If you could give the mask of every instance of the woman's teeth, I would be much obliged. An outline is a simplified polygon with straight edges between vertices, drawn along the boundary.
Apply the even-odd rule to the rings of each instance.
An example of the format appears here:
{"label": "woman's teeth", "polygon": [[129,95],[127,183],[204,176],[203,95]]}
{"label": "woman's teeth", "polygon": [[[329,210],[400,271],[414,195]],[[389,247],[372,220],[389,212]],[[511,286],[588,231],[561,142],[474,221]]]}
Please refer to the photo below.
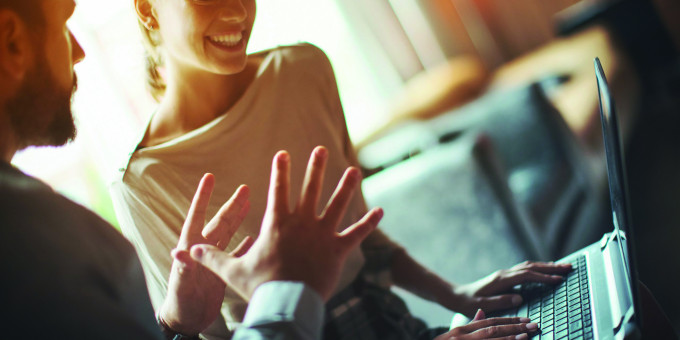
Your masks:
{"label": "woman's teeth", "polygon": [[230,47],[237,45],[242,39],[243,37],[242,31],[237,33],[233,33],[221,35],[211,36],[208,38],[213,42],[222,45]]}

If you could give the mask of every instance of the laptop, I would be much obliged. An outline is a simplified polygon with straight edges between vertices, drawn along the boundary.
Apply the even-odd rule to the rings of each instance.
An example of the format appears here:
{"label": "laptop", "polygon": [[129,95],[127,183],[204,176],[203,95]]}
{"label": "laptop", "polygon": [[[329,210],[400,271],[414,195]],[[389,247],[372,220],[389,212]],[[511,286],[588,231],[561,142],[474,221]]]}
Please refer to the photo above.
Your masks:
{"label": "laptop", "polygon": [[[528,317],[539,324],[539,332],[531,338],[539,340],[552,339],[639,339],[641,332],[641,320],[637,289],[637,275],[634,261],[633,242],[633,230],[629,211],[626,178],[621,141],[613,99],[600,62],[597,57],[594,61],[600,101],[600,107],[613,221],[613,231],[604,235],[601,240],[569,255],[558,261],[572,263],[574,269],[565,278],[563,282],[555,286],[532,283],[516,287],[524,298],[525,303],[518,308],[497,313],[489,313],[489,317],[510,316]],[[459,325],[460,318],[453,317],[452,328]]]}

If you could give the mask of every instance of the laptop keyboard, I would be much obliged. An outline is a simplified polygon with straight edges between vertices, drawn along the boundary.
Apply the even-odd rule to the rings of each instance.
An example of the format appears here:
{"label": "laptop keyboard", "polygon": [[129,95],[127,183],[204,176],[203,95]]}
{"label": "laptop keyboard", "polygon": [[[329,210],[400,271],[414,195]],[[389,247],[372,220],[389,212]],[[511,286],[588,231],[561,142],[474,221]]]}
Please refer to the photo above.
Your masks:
{"label": "laptop keyboard", "polygon": [[519,292],[528,303],[524,304],[514,312],[521,317],[528,317],[534,322],[539,323],[539,333],[530,338],[536,340],[561,340],[568,339],[589,340],[594,338],[592,327],[592,319],[590,307],[590,301],[585,256],[581,256],[571,262],[573,269],[561,284],[553,286],[536,283],[522,285]]}

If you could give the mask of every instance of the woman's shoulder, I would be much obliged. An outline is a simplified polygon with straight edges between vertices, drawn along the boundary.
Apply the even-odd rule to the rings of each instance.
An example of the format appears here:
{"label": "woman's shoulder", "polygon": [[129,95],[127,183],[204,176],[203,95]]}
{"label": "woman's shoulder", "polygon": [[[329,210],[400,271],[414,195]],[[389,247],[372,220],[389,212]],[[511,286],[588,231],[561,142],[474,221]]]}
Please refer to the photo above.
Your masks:
{"label": "woman's shoulder", "polygon": [[299,44],[279,46],[269,50],[267,50],[253,54],[252,56],[265,58],[268,57],[280,65],[284,64],[289,66],[296,65],[307,67],[318,67],[331,68],[330,62],[327,56],[321,48],[309,43],[299,43]]}
{"label": "woman's shoulder", "polygon": [[301,43],[293,45],[281,46],[278,48],[284,56],[290,59],[299,60],[308,60],[313,59],[328,60],[328,58],[322,49],[310,43]]}

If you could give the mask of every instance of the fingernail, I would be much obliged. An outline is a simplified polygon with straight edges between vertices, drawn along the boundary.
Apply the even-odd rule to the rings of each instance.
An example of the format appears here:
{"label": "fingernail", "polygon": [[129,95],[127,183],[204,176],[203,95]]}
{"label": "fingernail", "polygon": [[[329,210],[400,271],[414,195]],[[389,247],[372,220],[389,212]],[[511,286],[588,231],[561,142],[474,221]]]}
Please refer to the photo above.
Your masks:
{"label": "fingernail", "polygon": [[523,300],[521,296],[517,295],[516,295],[512,297],[512,302],[514,306],[518,306],[522,304]]}
{"label": "fingernail", "polygon": [[536,323],[529,323],[525,325],[528,330],[534,330],[538,329],[538,324]]}
{"label": "fingernail", "polygon": [[324,157],[326,154],[326,149],[323,147],[317,147],[315,151],[316,155],[316,156],[320,157]]}
{"label": "fingernail", "polygon": [[377,216],[380,218],[382,218],[384,215],[384,210],[382,208],[378,208],[377,212]]}
{"label": "fingernail", "polygon": [[528,339],[528,335],[525,333],[521,334],[516,336],[516,340],[524,340]]}
{"label": "fingernail", "polygon": [[556,280],[563,280],[564,278],[564,277],[557,275],[553,275],[552,278]]}
{"label": "fingernail", "polygon": [[203,248],[201,247],[194,247],[192,250],[194,257],[201,258],[203,256],[204,252]]}
{"label": "fingernail", "polygon": [[474,319],[475,320],[480,320],[485,318],[485,315],[482,309],[478,309],[475,314]]}
{"label": "fingernail", "polygon": [[354,167],[348,167],[347,170],[346,169],[348,179],[350,179],[355,180],[359,178],[360,172],[359,170]]}
{"label": "fingernail", "polygon": [[527,323],[531,322],[531,319],[524,317],[523,317],[519,319],[521,323]]}

